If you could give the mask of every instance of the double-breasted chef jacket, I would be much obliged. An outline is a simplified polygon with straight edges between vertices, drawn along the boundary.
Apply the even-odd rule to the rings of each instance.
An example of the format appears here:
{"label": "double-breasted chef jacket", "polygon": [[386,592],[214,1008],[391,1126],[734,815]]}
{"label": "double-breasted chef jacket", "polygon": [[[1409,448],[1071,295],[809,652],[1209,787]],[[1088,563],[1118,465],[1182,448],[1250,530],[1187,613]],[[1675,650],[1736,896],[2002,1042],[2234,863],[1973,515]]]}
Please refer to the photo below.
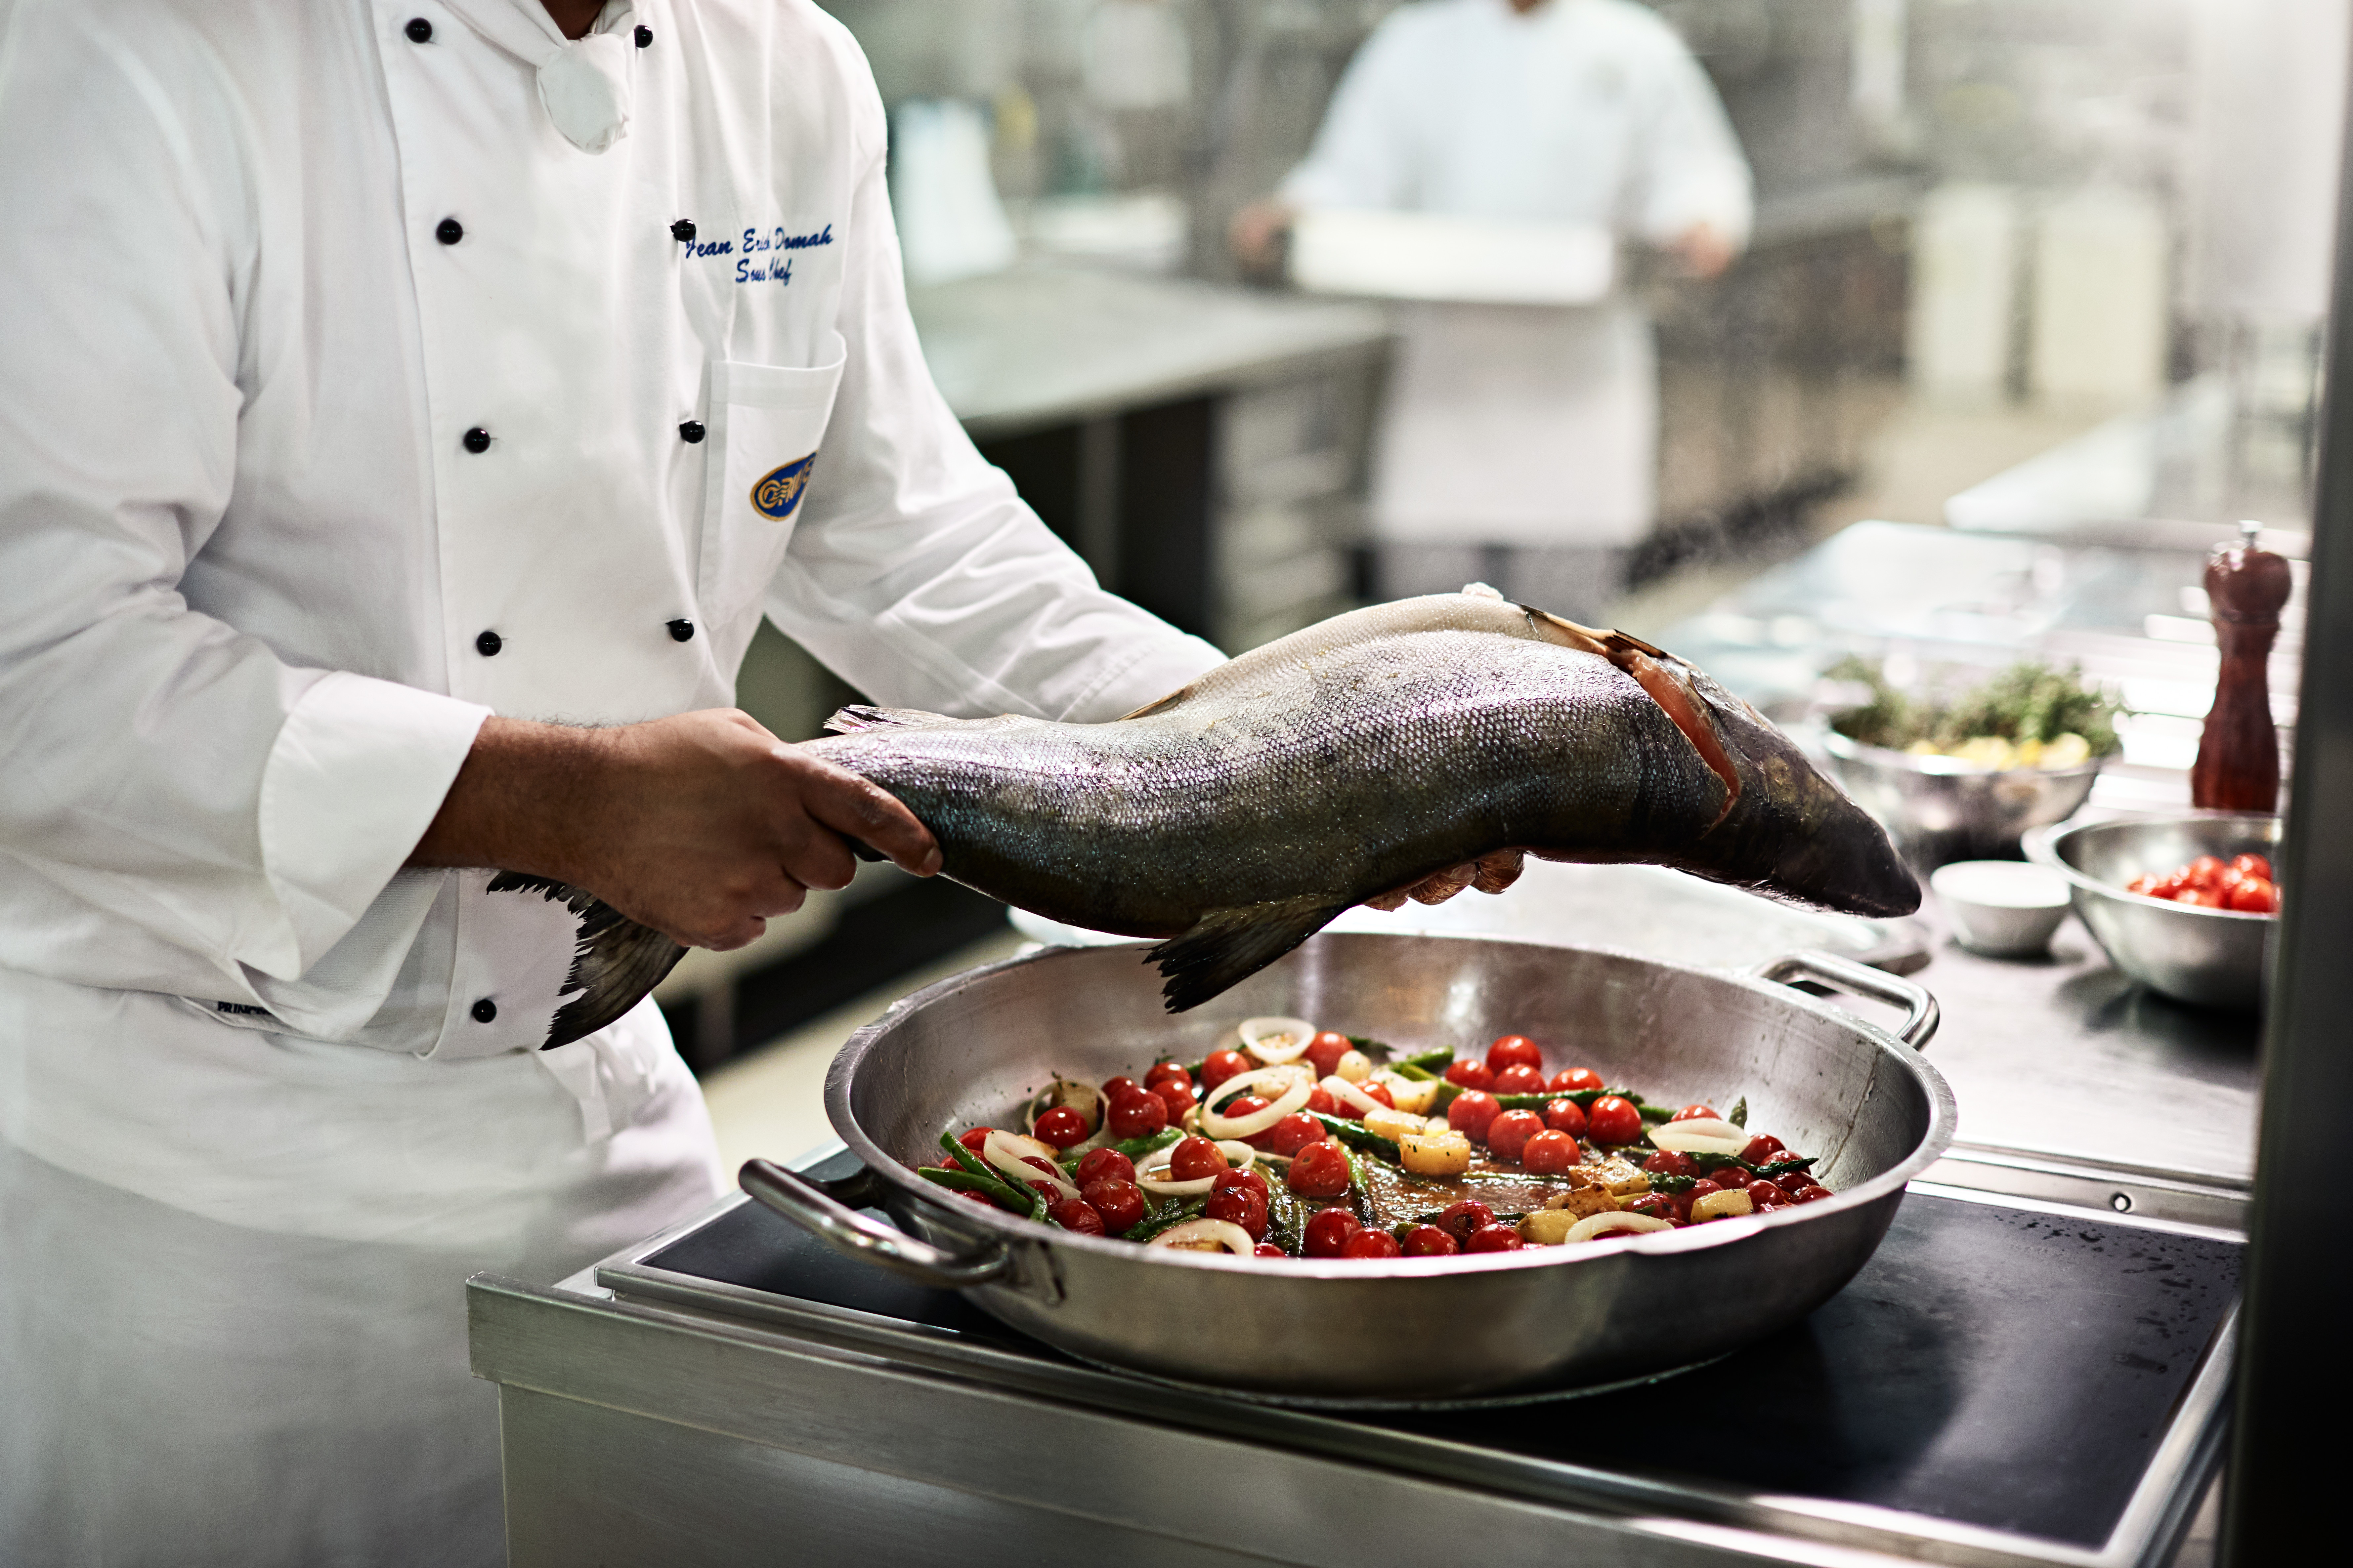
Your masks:
{"label": "double-breasted chef jacket", "polygon": [[[1219,655],[1103,591],[973,449],[931,383],[911,326],[885,189],[885,116],[856,44],[808,0],[617,0],[574,43],[530,0],[14,0],[0,12],[0,1560],[495,1561],[496,1478],[485,1392],[465,1382],[460,1280],[472,1267],[561,1273],[708,1200],[717,1179],[706,1119],[650,1005],[588,1041],[540,1053],[574,943],[571,918],[541,899],[485,892],[486,873],[402,870],[487,714],[614,724],[724,704],[762,614],[878,700],[957,713],[1108,718],[1183,684]],[[111,1256],[63,1215],[85,1215],[145,1256]]]}

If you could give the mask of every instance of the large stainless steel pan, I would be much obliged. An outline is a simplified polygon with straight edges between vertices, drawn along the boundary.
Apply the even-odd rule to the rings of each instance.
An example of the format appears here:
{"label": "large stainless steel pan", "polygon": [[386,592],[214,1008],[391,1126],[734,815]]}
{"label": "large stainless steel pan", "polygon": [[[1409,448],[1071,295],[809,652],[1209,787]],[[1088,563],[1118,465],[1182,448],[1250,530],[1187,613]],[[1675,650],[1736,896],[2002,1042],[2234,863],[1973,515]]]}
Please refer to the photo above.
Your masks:
{"label": "large stainless steel pan", "polygon": [[[1935,1002],[1916,985],[1826,954],[1795,954],[1747,977],[1608,952],[1487,940],[1325,933],[1202,1009],[1173,1018],[1162,1011],[1155,976],[1129,948],[1054,951],[973,971],[914,994],[852,1037],[833,1062],[825,1091],[832,1125],[870,1170],[861,1191],[840,1193],[759,1160],[743,1169],[745,1190],[837,1247],[933,1285],[955,1288],[1003,1321],[1074,1354],[1166,1377],[1273,1395],[1451,1401],[1519,1387],[1603,1384],[1710,1359],[1801,1318],[1843,1286],[1879,1245],[1909,1179],[1937,1157],[1953,1136],[1954,1100],[1917,1049],[1936,1026]],[[1818,1156],[1835,1198],[1756,1217],[1567,1247],[1444,1259],[1260,1262],[1079,1237],[944,1195],[906,1168],[934,1159],[943,1129],[1004,1122],[1057,1072],[1098,1080],[1168,1056],[1196,1060],[1242,1017],[1290,1014],[1410,1048],[1477,1048],[1507,1031],[1534,1037],[1555,1061],[1583,1063],[1666,1102],[1747,1097],[1750,1124]],[[1891,1001],[1907,1009],[1900,1037],[1780,983],[1795,976]],[[850,1201],[879,1205],[903,1227],[896,1231],[854,1212]]]}

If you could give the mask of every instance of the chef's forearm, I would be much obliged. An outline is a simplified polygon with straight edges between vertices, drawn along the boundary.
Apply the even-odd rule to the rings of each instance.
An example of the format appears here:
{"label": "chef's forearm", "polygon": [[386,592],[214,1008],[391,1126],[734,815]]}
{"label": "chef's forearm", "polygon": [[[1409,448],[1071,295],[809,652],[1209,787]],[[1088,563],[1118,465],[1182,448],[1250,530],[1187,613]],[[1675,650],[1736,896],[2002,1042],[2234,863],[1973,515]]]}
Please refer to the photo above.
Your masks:
{"label": "chef's forearm", "polygon": [[601,786],[611,771],[614,731],[492,717],[485,721],[434,819],[408,858],[409,866],[496,868],[569,880],[578,876],[576,844],[595,815]]}

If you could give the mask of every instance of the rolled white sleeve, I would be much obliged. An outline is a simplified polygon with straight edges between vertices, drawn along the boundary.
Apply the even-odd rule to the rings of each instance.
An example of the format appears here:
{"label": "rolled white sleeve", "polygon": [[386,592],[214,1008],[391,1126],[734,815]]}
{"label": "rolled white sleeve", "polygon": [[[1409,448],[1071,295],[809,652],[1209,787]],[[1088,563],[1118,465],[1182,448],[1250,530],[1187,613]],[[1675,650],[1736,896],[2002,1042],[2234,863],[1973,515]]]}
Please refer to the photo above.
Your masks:
{"label": "rolled white sleeve", "polygon": [[0,313],[0,964],[79,983],[250,1004],[257,984],[298,977],[350,930],[412,849],[470,747],[483,709],[385,681],[290,666],[261,640],[189,607],[181,580],[228,508],[244,391],[238,382],[240,310],[256,249],[233,216],[245,211],[233,112],[164,89],[149,57],[195,41],[109,37],[69,4],[18,0],[0,37],[0,271],[10,282]]}
{"label": "rolled white sleeve", "polygon": [[1056,720],[1111,719],[1173,690],[1223,658],[1217,649],[1099,587],[1088,567],[1042,524],[1003,474],[981,458],[932,381],[907,309],[881,154],[881,105],[873,100],[859,117],[872,152],[852,203],[839,325],[849,352],[816,485],[767,601],[771,619],[828,666],[879,700],[971,717],[1013,711]]}

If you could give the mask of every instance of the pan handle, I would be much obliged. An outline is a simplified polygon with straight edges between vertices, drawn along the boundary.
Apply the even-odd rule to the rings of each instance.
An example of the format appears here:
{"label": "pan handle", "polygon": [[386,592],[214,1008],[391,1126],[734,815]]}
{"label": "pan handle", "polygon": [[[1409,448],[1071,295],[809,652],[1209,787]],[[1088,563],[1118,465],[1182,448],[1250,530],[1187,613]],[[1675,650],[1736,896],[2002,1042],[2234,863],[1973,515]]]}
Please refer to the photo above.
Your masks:
{"label": "pan handle", "polygon": [[952,1289],[984,1283],[1003,1277],[1012,1266],[1012,1252],[1003,1242],[987,1242],[969,1254],[956,1254],[869,1218],[835,1197],[816,1181],[762,1159],[748,1160],[739,1173],[739,1185],[756,1201],[807,1230],[839,1254],[881,1267],[933,1289]]}
{"label": "pan handle", "polygon": [[1940,1024],[1940,1005],[1927,990],[1903,978],[1820,950],[1800,950],[1760,964],[1749,973],[1758,979],[1785,983],[1794,979],[1810,980],[1833,990],[1881,1001],[1904,1009],[1906,1016],[1896,1035],[1905,1044],[1923,1051]]}

